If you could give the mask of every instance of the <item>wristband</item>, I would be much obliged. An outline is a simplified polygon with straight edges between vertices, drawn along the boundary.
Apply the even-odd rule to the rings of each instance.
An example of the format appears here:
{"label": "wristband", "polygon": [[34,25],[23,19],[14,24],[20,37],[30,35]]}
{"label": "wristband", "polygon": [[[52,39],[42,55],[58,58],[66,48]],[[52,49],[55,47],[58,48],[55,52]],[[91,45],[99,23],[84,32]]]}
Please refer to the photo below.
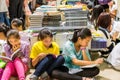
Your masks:
{"label": "wristband", "polygon": [[84,48],[80,48],[80,50],[86,50],[85,46]]}

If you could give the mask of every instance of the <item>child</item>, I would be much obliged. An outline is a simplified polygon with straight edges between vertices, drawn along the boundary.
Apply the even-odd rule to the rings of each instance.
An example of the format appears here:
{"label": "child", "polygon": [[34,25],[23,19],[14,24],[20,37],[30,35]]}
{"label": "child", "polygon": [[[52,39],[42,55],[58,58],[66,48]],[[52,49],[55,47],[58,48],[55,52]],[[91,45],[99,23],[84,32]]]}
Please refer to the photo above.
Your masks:
{"label": "child", "polygon": [[10,30],[7,34],[7,44],[5,44],[4,49],[5,49],[5,53],[7,57],[11,57],[12,53],[16,51],[18,49],[20,49],[21,55],[23,56],[17,57],[12,61],[9,61],[6,66],[3,73],[1,80],[9,80],[11,76],[18,76],[19,78],[19,80],[25,80],[25,74],[28,69],[28,65],[27,67],[29,60],[28,56],[29,58],[29,53],[30,51],[28,43],[21,41],[20,40],[20,36],[18,31],[14,30]]}
{"label": "child", "polygon": [[0,54],[1,56],[3,52],[4,53],[3,45],[6,43],[6,35],[9,29],[8,27],[4,25],[0,25]]}
{"label": "child", "polygon": [[23,25],[23,20],[22,19],[14,18],[11,23],[11,28],[13,29],[17,29],[15,30],[21,31],[25,30],[25,27]]}
{"label": "child", "polygon": [[12,20],[11,25],[12,29],[18,30],[21,38],[21,40],[25,41],[29,43],[30,43],[30,39],[31,35],[27,32],[27,29],[26,31],[24,25],[23,27],[23,23],[22,19],[21,19],[16,18]]}
{"label": "child", "polygon": [[115,45],[118,34],[118,32],[113,33],[113,35],[110,35],[110,31],[113,30],[111,28],[111,24],[112,20],[111,22],[111,17],[109,13],[104,12],[102,13],[101,13],[98,19],[97,26],[98,24],[98,28],[101,34],[102,36],[103,34],[103,36],[107,41],[107,49],[99,51],[101,52],[103,57],[106,57],[106,54],[109,54],[111,52]]}
{"label": "child", "polygon": [[[63,54],[65,59],[65,64],[63,64],[69,68],[69,73],[77,75],[84,77],[90,77],[90,78],[95,76],[99,73],[99,69],[96,67],[89,68],[85,68],[81,69],[82,66],[85,66],[93,64],[101,64],[103,61],[103,59],[98,59],[94,61],[91,61],[90,55],[87,48],[85,47],[87,47],[89,42],[91,39],[92,35],[89,29],[85,28],[81,28],[83,29],[77,30],[75,31],[71,40],[67,42],[66,43],[63,49],[63,53],[61,54]],[[77,72],[72,72],[75,70],[77,70]]]}
{"label": "child", "polygon": [[60,55],[61,56],[58,56],[60,51],[59,52],[59,47],[57,43],[56,45],[56,43],[52,41],[53,36],[51,31],[49,29],[45,28],[41,30],[40,31],[38,36],[38,40],[40,40],[34,44],[31,51],[30,57],[32,60],[32,64],[34,68],[35,66],[35,71],[30,77],[31,80],[38,80],[38,77],[41,76],[42,73],[46,71],[50,76],[52,71],[55,67],[57,67],[61,66],[64,62],[64,58]]}
{"label": "child", "polygon": [[[9,29],[8,27],[4,25],[0,25],[0,55],[4,55],[5,51],[4,53],[4,48],[3,47],[6,42],[6,35]],[[5,66],[5,65],[4,61],[0,59],[0,80],[1,80],[2,72],[3,74],[3,69]]]}

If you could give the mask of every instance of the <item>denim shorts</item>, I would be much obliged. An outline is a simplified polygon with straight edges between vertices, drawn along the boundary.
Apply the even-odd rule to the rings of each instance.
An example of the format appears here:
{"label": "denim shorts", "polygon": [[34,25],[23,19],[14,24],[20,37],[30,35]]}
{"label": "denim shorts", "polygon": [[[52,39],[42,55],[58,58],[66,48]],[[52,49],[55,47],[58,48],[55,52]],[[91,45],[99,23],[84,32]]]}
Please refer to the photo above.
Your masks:
{"label": "denim shorts", "polygon": [[6,12],[0,12],[0,23],[4,23],[8,26],[10,26],[10,23],[8,17],[7,19],[7,15]]}

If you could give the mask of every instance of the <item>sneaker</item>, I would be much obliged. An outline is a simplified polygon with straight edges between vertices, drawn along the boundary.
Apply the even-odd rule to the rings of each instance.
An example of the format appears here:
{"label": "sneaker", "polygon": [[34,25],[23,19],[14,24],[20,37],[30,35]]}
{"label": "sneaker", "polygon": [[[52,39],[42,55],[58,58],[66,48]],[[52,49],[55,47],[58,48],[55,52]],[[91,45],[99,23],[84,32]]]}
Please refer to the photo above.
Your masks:
{"label": "sneaker", "polygon": [[37,76],[32,74],[30,77],[30,80],[38,80],[38,77]]}
{"label": "sneaker", "polygon": [[89,78],[83,77],[83,80],[97,80],[94,78]]}

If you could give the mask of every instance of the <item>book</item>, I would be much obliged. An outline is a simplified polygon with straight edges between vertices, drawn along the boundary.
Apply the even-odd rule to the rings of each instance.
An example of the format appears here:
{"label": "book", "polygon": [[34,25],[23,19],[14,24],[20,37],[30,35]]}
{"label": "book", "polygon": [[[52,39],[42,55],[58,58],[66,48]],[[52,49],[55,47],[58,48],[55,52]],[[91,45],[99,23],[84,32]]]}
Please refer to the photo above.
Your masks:
{"label": "book", "polygon": [[69,69],[69,74],[75,74],[79,72],[84,71],[80,68],[75,68],[77,69]]}
{"label": "book", "polygon": [[92,64],[90,65],[82,66],[79,68],[92,68],[98,66],[98,64]]}
{"label": "book", "polygon": [[22,55],[20,51],[20,48],[18,49],[14,52],[12,53],[11,57],[1,56],[0,54],[0,59],[1,59],[8,62],[13,60],[17,57],[20,57]]}

